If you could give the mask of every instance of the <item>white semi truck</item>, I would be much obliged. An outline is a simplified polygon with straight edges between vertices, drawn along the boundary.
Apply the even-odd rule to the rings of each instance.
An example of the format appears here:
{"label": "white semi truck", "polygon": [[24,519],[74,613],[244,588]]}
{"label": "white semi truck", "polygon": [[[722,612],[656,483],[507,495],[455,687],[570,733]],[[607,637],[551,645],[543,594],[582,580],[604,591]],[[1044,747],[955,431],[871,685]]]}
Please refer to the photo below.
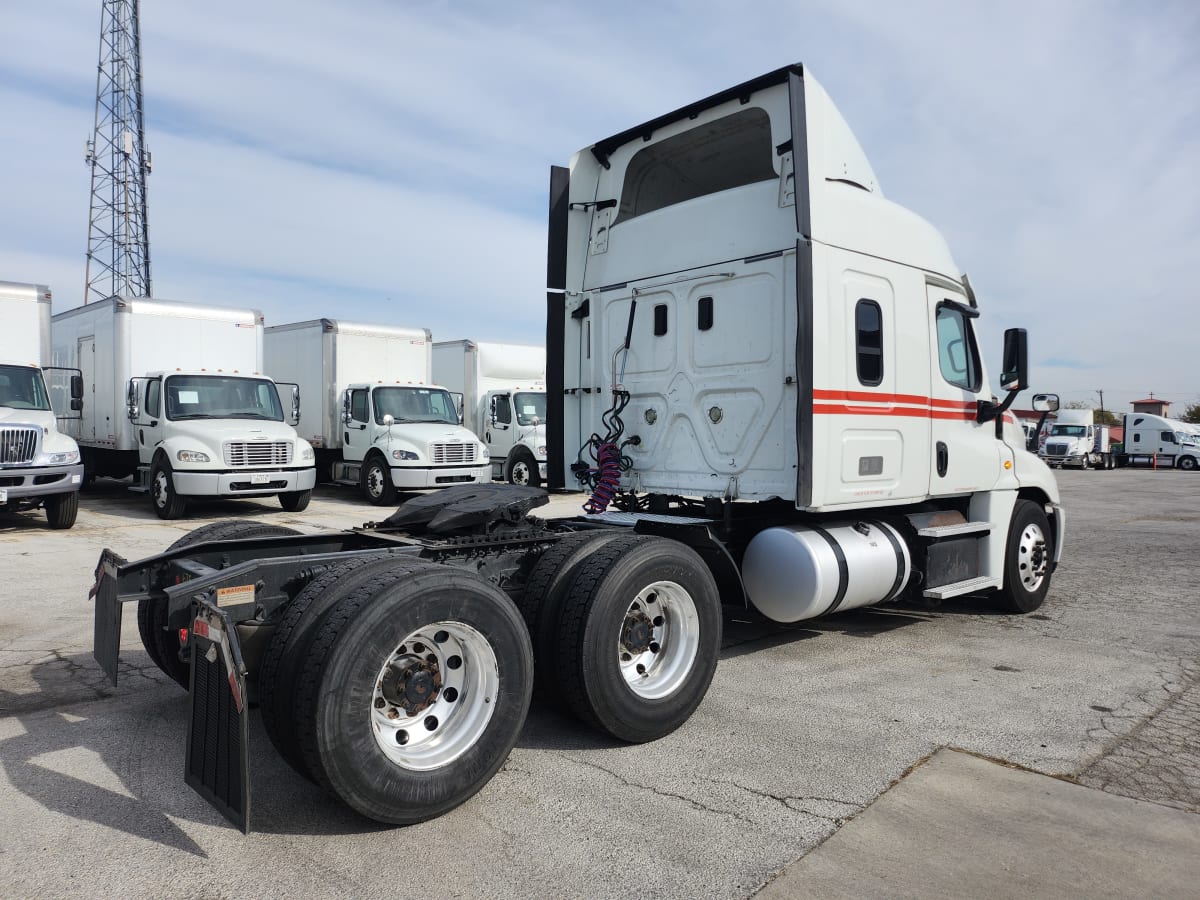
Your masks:
{"label": "white semi truck", "polygon": [[1117,460],[1120,465],[1143,463],[1157,465],[1173,465],[1178,468],[1191,471],[1200,467],[1200,435],[1196,431],[1196,426],[1169,418],[1145,413],[1131,413],[1124,416],[1124,431],[1123,452]]}
{"label": "white semi truck", "polygon": [[266,328],[264,339],[265,363],[269,374],[301,385],[301,430],[316,450],[320,471],[336,483],[357,486],[372,504],[392,505],[398,490],[441,488],[457,484],[487,483],[491,480],[487,448],[459,422],[456,404],[448,392],[435,384],[432,375],[432,342],[428,330],[346,322],[326,318]]}
{"label": "white semi truck", "polygon": [[463,423],[485,442],[491,458],[493,479],[537,487],[546,480],[547,443],[546,438],[545,347],[465,340],[436,342],[433,357],[434,378],[441,384],[462,396],[461,412]]}
{"label": "white semi truck", "polygon": [[[58,404],[64,419],[81,410],[83,384],[78,372],[50,367],[51,354],[50,335],[52,293],[46,285],[0,281],[0,510],[19,511],[44,508],[51,528],[68,529],[76,522],[83,473],[78,446],[73,439],[59,430]],[[48,386],[46,374],[53,376]]]}
{"label": "white semi truck", "polygon": [[1058,414],[1038,452],[1042,459],[1050,465],[1056,467],[1070,466],[1085,469],[1092,468],[1107,470],[1115,467],[1115,458],[1110,446],[1110,426],[1094,423],[1093,409],[1060,409]]}
{"label": "white semi truck", "polygon": [[[986,373],[976,331],[982,308],[935,228],[885,198],[862,150],[825,91],[800,65],[777,70],[597,142],[551,173],[547,313],[548,485],[587,487],[587,515],[546,520],[528,514],[549,499],[541,489],[504,484],[456,487],[411,500],[385,520],[347,531],[302,535],[239,522],[206,525],[158,556],[131,563],[106,550],[97,569],[96,657],[112,679],[118,668],[121,605],[137,602],[140,620],[160,622],[146,649],[191,692],[187,781],[241,826],[249,828],[246,678],[255,677],[266,733],[291,764],[367,817],[404,824],[440,815],[474,794],[499,769],[520,734],[535,679],[583,722],[624,742],[652,741],[680,727],[703,700],[719,660],[724,609],[783,623],[906,598],[926,601],[969,595],[1013,613],[1029,613],[1045,602],[1063,546],[1065,520],[1053,474],[1025,445],[1007,410],[1027,380],[1025,332],[1006,331],[998,402]],[[242,633],[266,642],[264,655],[242,654]],[[1057,397],[1041,394],[1033,408],[1055,409]]]}
{"label": "white semi truck", "polygon": [[53,345],[56,362],[82,370],[86,401],[81,418],[72,424],[88,476],[134,477],[134,489],[147,492],[159,517],[171,519],[184,515],[189,498],[276,497],[285,511],[300,511],[308,505],[315,482],[313,447],[298,437],[293,426],[299,415],[299,390],[291,385],[282,403],[276,383],[262,373],[263,320],[260,312],[153,299],[114,297],[53,316]]}

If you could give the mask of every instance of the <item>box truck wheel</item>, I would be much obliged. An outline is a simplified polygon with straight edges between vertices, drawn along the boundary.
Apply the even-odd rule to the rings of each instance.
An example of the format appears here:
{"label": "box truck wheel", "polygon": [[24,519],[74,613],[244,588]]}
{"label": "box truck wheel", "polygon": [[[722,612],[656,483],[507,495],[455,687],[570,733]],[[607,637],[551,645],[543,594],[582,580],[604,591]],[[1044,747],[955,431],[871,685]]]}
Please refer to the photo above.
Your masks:
{"label": "box truck wheel", "polygon": [[300,753],[295,730],[298,674],[329,610],[348,594],[368,582],[380,588],[409,574],[415,567],[424,567],[427,563],[383,553],[352,558],[335,564],[305,585],[283,611],[266,647],[257,675],[261,715],[266,732],[279,753],[296,771],[312,782],[316,779],[307,769]]}
{"label": "box truck wheel", "polygon": [[[167,625],[168,607],[166,598],[152,598],[139,601],[137,615],[139,634],[145,649],[157,667],[186,689],[188,685],[189,665],[180,658],[181,643],[178,632]],[[208,524],[195,529],[177,540],[167,548],[167,552],[207,541],[291,535],[300,534],[295,529],[253,521],[223,521]]]}
{"label": "box truck wheel", "polygon": [[1005,559],[1004,585],[998,593],[1003,609],[1015,613],[1029,613],[1039,608],[1044,601],[1050,585],[1050,564],[1053,557],[1052,534],[1047,517],[1041,505],[1032,501],[1022,499],[1017,501],[1010,526]]}
{"label": "box truck wheel", "polygon": [[363,493],[369,502],[378,506],[394,504],[395,498],[395,487],[392,480],[390,468],[385,459],[379,453],[372,453],[365,461],[362,467],[360,477],[360,485]]}
{"label": "box truck wheel", "polygon": [[305,657],[297,685],[297,733],[303,759],[318,783],[363,815],[383,823],[410,824],[439,816],[473,796],[505,762],[523,726],[530,700],[533,666],[530,642],[519,612],[504,592],[479,577],[442,566],[427,564],[382,588],[369,582],[349,592],[330,610]]}
{"label": "box truck wheel", "polygon": [[535,691],[549,699],[558,697],[558,678],[556,672],[556,655],[559,619],[563,600],[580,565],[588,556],[616,538],[627,536],[627,532],[617,529],[584,531],[566,536],[544,552],[533,566],[518,604],[531,636],[535,661]]}
{"label": "box truck wheel", "polygon": [[70,529],[76,521],[79,505],[79,496],[78,492],[73,491],[68,493],[52,495],[45,499],[44,504],[49,525],[53,529]]}
{"label": "box truck wheel", "polygon": [[278,496],[282,509],[289,512],[299,512],[305,510],[308,506],[310,502],[312,494],[312,489],[301,491],[282,493]]}
{"label": "box truck wheel", "polygon": [[156,513],[160,518],[168,520],[181,518],[186,510],[187,500],[175,492],[171,468],[164,458],[160,457],[154,463],[151,473],[150,495]]}
{"label": "box truck wheel", "polygon": [[506,461],[504,474],[505,480],[512,484],[536,487],[540,485],[540,476],[538,466],[533,454],[526,450],[522,449],[517,451]]}
{"label": "box truck wheel", "polygon": [[685,722],[702,701],[715,672],[721,640],[722,618],[719,593],[709,569],[694,550],[676,541],[660,537],[632,535],[620,538],[586,557],[564,599],[560,620],[557,665],[562,694],[573,714],[613,736],[629,742],[645,742],[667,735]]}

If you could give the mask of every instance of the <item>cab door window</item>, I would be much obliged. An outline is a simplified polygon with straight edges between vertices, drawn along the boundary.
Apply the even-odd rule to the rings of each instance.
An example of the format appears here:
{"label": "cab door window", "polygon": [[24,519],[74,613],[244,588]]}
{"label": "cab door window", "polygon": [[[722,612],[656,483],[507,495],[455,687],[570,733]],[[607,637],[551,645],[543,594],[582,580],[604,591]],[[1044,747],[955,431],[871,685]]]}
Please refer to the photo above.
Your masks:
{"label": "cab door window", "polygon": [[498,394],[493,397],[495,413],[495,422],[498,424],[511,424],[512,420],[511,408],[509,395],[505,394]]}
{"label": "cab door window", "polygon": [[369,417],[368,412],[368,391],[364,389],[359,389],[351,391],[351,416],[353,420],[360,422],[367,422]]}
{"label": "cab door window", "polygon": [[977,392],[981,384],[981,369],[973,332],[968,318],[961,310],[949,305],[940,305],[936,313],[936,326],[939,364],[941,373],[946,382],[968,391]]}
{"label": "cab door window", "polygon": [[151,417],[157,417],[160,415],[161,397],[161,380],[155,379],[148,382],[146,392],[145,410],[147,415]]}

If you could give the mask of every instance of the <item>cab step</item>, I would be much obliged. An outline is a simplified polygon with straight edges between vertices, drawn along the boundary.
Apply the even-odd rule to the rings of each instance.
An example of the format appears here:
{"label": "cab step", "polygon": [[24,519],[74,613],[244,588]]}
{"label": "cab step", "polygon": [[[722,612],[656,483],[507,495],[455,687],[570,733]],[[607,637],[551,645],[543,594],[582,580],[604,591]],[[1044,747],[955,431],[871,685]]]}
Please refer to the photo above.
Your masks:
{"label": "cab step", "polygon": [[930,588],[923,591],[923,597],[940,600],[976,592],[1001,587],[1000,579],[987,576],[981,576],[953,583]]}
{"label": "cab step", "polygon": [[977,521],[939,526],[931,526],[918,529],[918,536],[925,538],[938,539],[963,536],[973,534],[985,534],[991,531],[991,523],[984,521]]}

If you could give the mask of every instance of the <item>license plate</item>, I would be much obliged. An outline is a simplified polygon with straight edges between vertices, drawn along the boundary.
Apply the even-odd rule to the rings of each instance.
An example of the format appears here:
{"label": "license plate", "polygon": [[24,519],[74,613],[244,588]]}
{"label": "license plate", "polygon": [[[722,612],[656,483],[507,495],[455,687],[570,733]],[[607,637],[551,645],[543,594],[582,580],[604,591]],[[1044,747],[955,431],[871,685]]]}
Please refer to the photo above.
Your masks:
{"label": "license plate", "polygon": [[251,474],[251,484],[256,485],[267,484],[270,480],[269,474],[265,473],[259,473],[255,474]]}
{"label": "license plate", "polygon": [[7,489],[0,488],[0,503],[7,503]]}

